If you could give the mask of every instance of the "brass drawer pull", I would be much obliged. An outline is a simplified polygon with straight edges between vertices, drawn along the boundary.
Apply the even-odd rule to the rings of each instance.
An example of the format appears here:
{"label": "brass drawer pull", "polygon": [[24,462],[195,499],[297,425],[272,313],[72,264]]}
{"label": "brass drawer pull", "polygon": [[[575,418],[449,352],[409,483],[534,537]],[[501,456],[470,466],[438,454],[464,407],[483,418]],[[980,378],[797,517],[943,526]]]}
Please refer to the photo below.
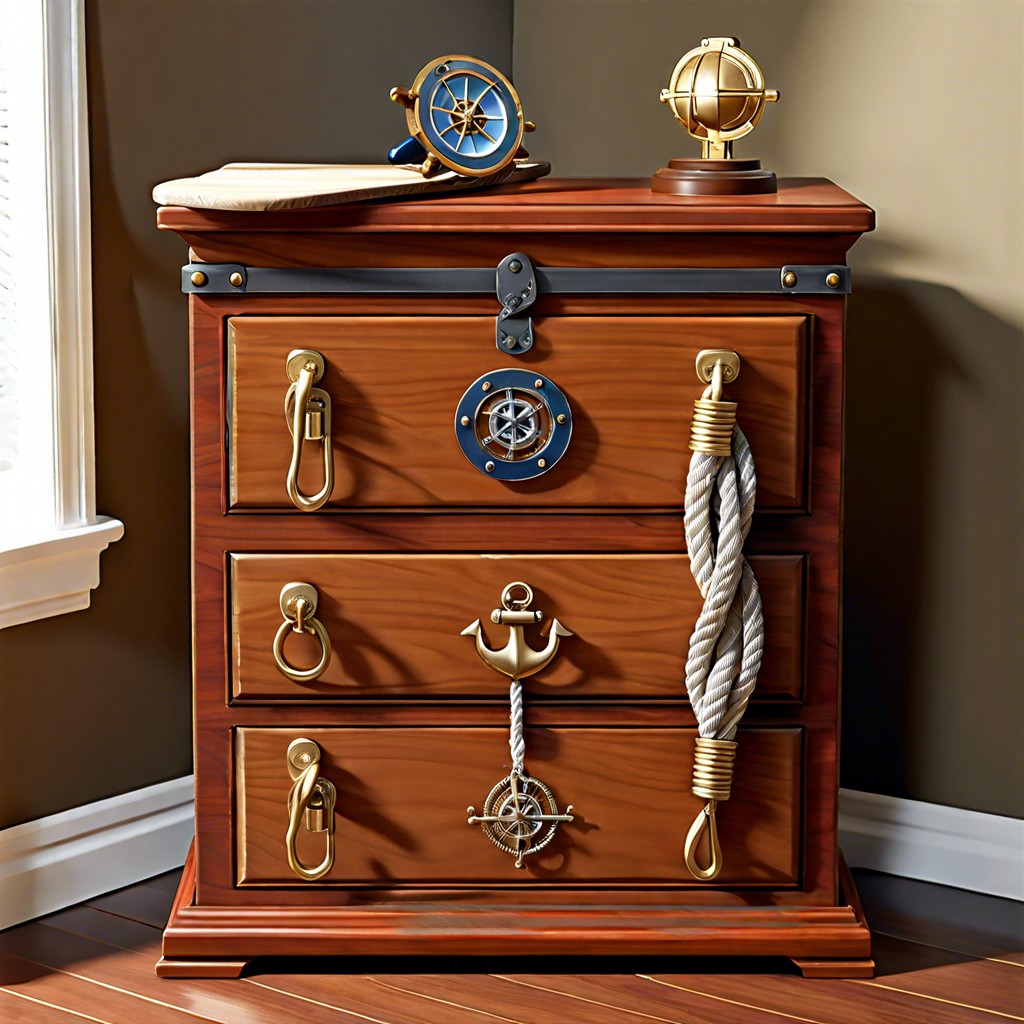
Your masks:
{"label": "brass drawer pull", "polygon": [[[291,384],[285,396],[285,416],[292,439],[292,454],[286,478],[287,494],[298,510],[307,512],[317,510],[329,500],[334,487],[334,474],[331,433],[331,397],[325,390],[313,387],[322,377],[327,363],[321,353],[311,350],[294,350],[287,356],[286,373]],[[324,484],[316,494],[307,496],[299,490],[298,479],[302,458],[303,446],[305,441],[320,442],[323,454],[324,470]]]}
{"label": "brass drawer pull", "polygon": [[[280,606],[284,619],[276,634],[273,644],[273,656],[279,671],[292,681],[302,683],[315,681],[329,666],[332,655],[331,643],[325,627],[315,616],[318,602],[318,592],[310,583],[292,582],[283,587],[280,596]],[[288,662],[284,653],[285,640],[290,632],[310,634],[318,640],[321,648],[321,656],[317,663],[309,669],[297,669]]]}
{"label": "brass drawer pull", "polygon": [[[289,867],[294,874],[306,881],[315,881],[328,873],[333,865],[335,853],[335,810],[337,791],[332,783],[319,775],[321,751],[316,743],[303,737],[290,742],[287,755],[288,767],[293,783],[288,796],[288,826],[286,834],[286,850]],[[320,864],[313,868],[308,868],[301,863],[296,852],[296,840],[301,825],[309,831],[326,833],[326,853]]]}

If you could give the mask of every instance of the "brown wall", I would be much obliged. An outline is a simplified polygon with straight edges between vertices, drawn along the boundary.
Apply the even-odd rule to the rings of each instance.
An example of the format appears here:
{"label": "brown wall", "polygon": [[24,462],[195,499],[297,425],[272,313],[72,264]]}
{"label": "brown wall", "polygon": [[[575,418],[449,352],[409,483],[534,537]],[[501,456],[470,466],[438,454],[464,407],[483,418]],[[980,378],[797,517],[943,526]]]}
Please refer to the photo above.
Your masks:
{"label": "brown wall", "polygon": [[[759,155],[779,173],[829,175],[878,208],[880,228],[854,250],[849,359],[844,785],[1005,814],[1024,815],[1020,742],[1022,655],[1020,440],[1015,395],[1021,376],[1021,36],[1024,8],[1015,3],[646,2],[642,0],[322,0],[87,0],[92,143],[98,508],[125,521],[126,537],[103,555],[102,582],[88,611],[0,631],[0,827],[190,772],[186,305],[176,286],[185,247],[153,228],[152,184],[238,159],[375,162],[402,136],[405,122],[386,94],[437,53],[461,49],[513,68],[528,114],[540,123],[530,147],[564,175],[644,174],[694,147],[656,98],[679,54],[709,32],[737,33],[785,95],[739,152]],[[971,68],[973,92],[934,89],[965,65]],[[20,793],[18,782],[37,761],[42,736],[49,768]]]}
{"label": "brown wall", "polygon": [[[447,50],[463,50],[511,67],[512,10],[510,0],[395,0],[391,2],[296,2],[292,0],[88,0],[87,49],[91,132],[98,510],[124,520],[125,536],[102,556],[101,581],[88,610],[0,631],[0,828],[191,772],[187,307],[177,285],[187,250],[177,237],[156,232],[151,190],[158,181],[204,171],[232,160],[377,162],[405,135],[405,116],[387,99],[390,86],[407,83],[425,61]],[[46,771],[38,771],[40,746],[45,743]]]}

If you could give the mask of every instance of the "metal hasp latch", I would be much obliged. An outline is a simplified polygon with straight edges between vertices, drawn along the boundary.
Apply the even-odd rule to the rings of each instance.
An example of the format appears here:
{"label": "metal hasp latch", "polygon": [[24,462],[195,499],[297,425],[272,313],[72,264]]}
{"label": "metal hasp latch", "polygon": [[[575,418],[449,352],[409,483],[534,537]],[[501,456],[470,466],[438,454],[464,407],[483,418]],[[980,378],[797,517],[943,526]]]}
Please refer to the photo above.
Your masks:
{"label": "metal hasp latch", "polygon": [[512,253],[499,263],[496,273],[496,293],[502,309],[496,320],[496,346],[500,352],[516,355],[524,354],[532,348],[534,342],[531,317],[522,315],[535,301],[537,293],[536,275],[531,260],[524,253]]}

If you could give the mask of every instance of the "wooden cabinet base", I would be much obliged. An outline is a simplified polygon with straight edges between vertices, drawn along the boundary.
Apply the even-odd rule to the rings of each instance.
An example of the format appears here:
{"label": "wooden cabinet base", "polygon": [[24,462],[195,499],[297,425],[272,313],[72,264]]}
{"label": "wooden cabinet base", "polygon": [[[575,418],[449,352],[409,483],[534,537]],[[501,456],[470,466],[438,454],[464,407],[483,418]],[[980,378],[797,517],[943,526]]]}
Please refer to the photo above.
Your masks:
{"label": "wooden cabinet base", "polygon": [[164,936],[163,955],[156,968],[157,976],[168,978],[236,977],[258,956],[347,956],[424,954],[424,944],[429,943],[429,955],[456,957],[506,955],[511,947],[523,955],[776,956],[791,959],[806,977],[871,977],[874,971],[870,955],[870,935],[845,862],[840,865],[840,905],[833,907],[719,907],[640,905],[535,906],[532,913],[509,914],[507,907],[454,906],[447,913],[441,900],[379,902],[355,907],[204,907],[194,905],[195,851],[190,851]]}

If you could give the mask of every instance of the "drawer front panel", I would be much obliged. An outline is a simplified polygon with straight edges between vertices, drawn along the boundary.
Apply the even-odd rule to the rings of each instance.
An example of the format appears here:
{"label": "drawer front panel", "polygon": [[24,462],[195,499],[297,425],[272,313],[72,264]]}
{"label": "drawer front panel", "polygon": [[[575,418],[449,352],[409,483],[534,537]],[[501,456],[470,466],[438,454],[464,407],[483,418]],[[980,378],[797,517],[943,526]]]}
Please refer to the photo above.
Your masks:
{"label": "drawer front panel", "polygon": [[[232,507],[292,507],[285,489],[292,446],[284,415],[287,356],[292,349],[313,349],[326,357],[326,371],[317,385],[331,396],[334,485],[328,508],[460,506],[679,507],[683,504],[692,400],[701,390],[693,364],[698,351],[705,348],[735,349],[743,360],[739,380],[728,388],[727,398],[739,402],[739,421],[750,440],[758,466],[758,508],[782,510],[804,508],[806,448],[806,319],[802,317],[535,317],[536,344],[523,358],[500,354],[494,347],[495,320],[488,317],[235,317],[229,328],[229,500]],[[542,476],[513,483],[491,478],[470,465],[455,437],[455,411],[464,392],[480,376],[508,366],[543,374],[563,391],[571,408],[572,439],[563,458]],[[307,441],[298,483],[302,493],[315,494],[324,482],[319,443]]]}
{"label": "drawer front panel", "polygon": [[[685,699],[685,663],[689,637],[702,603],[684,555],[233,555],[231,561],[232,693],[239,700],[337,701],[470,696],[504,699],[506,683],[479,659],[472,639],[459,633],[479,617],[490,648],[499,649],[508,642],[509,628],[489,621],[506,584],[525,580],[535,591],[534,607],[545,613],[541,627],[525,627],[526,643],[539,650],[554,617],[575,635],[563,639],[553,663],[524,682],[532,698],[567,700],[578,698]],[[751,558],[764,597],[766,649],[754,699],[799,699],[802,693],[805,557],[786,555]],[[319,679],[295,683],[278,671],[271,653],[275,634],[284,621],[278,601],[281,588],[292,580],[312,584],[318,592],[317,616],[330,638],[333,658]],[[283,650],[289,663],[301,669],[317,664],[320,644],[312,635],[289,632]]]}
{"label": "drawer front panel", "polygon": [[[507,732],[498,728],[240,729],[236,731],[236,836],[238,885],[317,886],[336,884],[371,886],[605,884],[627,888],[646,884],[694,886],[681,858],[685,835],[702,802],[689,792],[694,729],[527,729],[527,771],[550,786],[561,810],[572,803],[575,821],[560,825],[551,845],[524,860],[524,870],[515,870],[513,858],[494,847],[478,826],[467,824],[467,805],[480,810],[486,796],[508,767]],[[719,806],[718,821],[725,865],[714,885],[777,887],[796,886],[799,876],[801,731],[794,729],[742,729],[732,798]],[[290,741],[301,736],[315,741],[322,750],[321,775],[337,787],[335,862],[318,882],[303,882],[289,871],[284,844],[290,779],[285,758]],[[298,855],[302,863],[317,864],[324,855],[324,835],[299,830]]]}

